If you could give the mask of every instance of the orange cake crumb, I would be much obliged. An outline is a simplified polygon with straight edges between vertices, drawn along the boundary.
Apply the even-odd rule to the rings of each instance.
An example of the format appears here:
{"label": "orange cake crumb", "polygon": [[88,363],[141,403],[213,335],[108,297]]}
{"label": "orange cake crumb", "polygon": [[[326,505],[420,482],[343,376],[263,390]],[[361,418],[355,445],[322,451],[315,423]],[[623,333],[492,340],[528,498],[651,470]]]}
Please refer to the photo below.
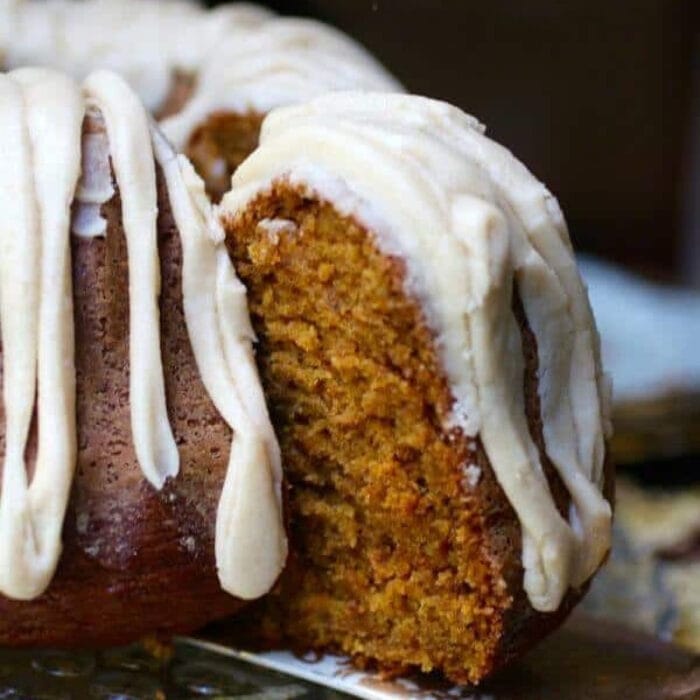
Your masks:
{"label": "orange cake crumb", "polygon": [[232,174],[241,162],[257,147],[260,129],[264,115],[253,112],[242,114],[230,112],[215,112],[198,126],[188,141],[185,152],[192,162],[196,170],[204,180],[206,189],[213,200],[218,202],[230,186]]}
{"label": "orange cake crumb", "polygon": [[[442,669],[455,680],[476,682],[510,653],[502,648],[515,614],[541,618],[542,633],[566,613],[566,603],[557,615],[541,616],[523,603],[519,523],[495,479],[479,440],[470,441],[457,430],[446,430],[452,398],[420,305],[405,293],[403,262],[382,255],[369,232],[331,206],[281,183],[271,193],[261,196],[229,225],[229,248],[241,278],[247,286],[252,319],[259,341],[258,362],[282,450],[289,505],[290,562],[275,592],[242,619],[268,641],[343,652],[362,664],[374,664],[385,670]],[[258,223],[265,218],[293,222],[273,232]],[[529,352],[528,383],[533,394],[536,353]],[[536,430],[536,395],[529,401],[532,429]],[[553,485],[562,508],[567,498],[560,484]]]}

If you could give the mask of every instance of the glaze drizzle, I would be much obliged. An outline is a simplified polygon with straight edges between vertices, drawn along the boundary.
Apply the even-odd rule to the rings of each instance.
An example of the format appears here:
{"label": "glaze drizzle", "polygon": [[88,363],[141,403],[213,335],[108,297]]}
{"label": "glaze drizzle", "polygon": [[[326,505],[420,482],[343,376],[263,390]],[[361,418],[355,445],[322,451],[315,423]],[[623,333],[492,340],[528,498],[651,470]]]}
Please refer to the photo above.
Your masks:
{"label": "glaze drizzle", "polygon": [[[252,337],[244,288],[236,278],[201,183],[186,159],[175,155],[127,84],[115,74],[103,70],[89,75],[81,88],[58,72],[27,68],[0,76],[0,150],[5,154],[0,171],[0,209],[5,217],[0,232],[0,328],[2,335],[4,371],[3,394],[7,439],[0,500],[0,593],[23,601],[37,597],[48,587],[60,556],[62,527],[76,460],[75,371],[73,360],[73,320],[69,236],[71,227],[88,236],[105,235],[98,208],[114,193],[104,180],[110,164],[120,193],[129,267],[131,423],[135,449],[143,475],[157,490],[179,471],[179,456],[167,415],[159,330],[160,266],[157,249],[156,159],[163,171],[183,250],[183,299],[188,333],[202,380],[217,409],[234,433],[226,478],[218,507],[215,544],[218,575],[223,589],[240,598],[254,598],[268,591],[284,565],[287,547],[282,520],[280,454],[266,409],[252,353]],[[99,111],[105,123],[108,145],[92,142],[93,153],[111,160],[88,169],[82,129],[87,110]],[[38,452],[31,483],[28,478],[25,454],[35,403],[37,408]],[[88,215],[71,221],[71,207],[78,193],[79,210],[87,205]]]}
{"label": "glaze drizzle", "polygon": [[[268,190],[275,181],[286,181],[330,202],[343,214],[355,216],[374,234],[380,249],[407,262],[407,292],[421,300],[453,393],[452,416],[446,429],[458,427],[468,436],[479,436],[498,480],[521,522],[524,586],[533,607],[543,611],[557,610],[568,588],[582,585],[595,571],[610,547],[611,506],[602,495],[605,436],[609,429],[607,384],[600,366],[598,336],[561,213],[555,199],[507,150],[485,137],[478,122],[450,105],[422,97],[354,92],[329,94],[302,105],[275,110],[264,120],[259,147],[238,169],[220,210],[223,220],[235,218],[258,193]],[[572,497],[568,519],[558,512],[527,424],[524,391],[524,360],[519,329],[511,307],[514,280],[538,346],[539,390],[546,451]]]}

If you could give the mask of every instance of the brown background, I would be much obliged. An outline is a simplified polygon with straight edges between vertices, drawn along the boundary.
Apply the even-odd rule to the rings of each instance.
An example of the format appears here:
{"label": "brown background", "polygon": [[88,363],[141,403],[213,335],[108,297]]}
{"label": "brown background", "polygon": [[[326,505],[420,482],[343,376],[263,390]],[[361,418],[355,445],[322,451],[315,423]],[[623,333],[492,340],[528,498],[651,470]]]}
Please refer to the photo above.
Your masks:
{"label": "brown background", "polygon": [[414,92],[445,99],[474,114],[488,126],[489,134],[512,149],[559,196],[577,245],[663,278],[700,280],[700,269],[694,237],[693,134],[700,129],[692,110],[694,61],[700,4],[691,0],[618,0],[611,2],[576,0],[491,0],[487,3],[464,0],[273,0],[265,4],[284,14],[303,14],[328,21],[351,33],[371,50]]}

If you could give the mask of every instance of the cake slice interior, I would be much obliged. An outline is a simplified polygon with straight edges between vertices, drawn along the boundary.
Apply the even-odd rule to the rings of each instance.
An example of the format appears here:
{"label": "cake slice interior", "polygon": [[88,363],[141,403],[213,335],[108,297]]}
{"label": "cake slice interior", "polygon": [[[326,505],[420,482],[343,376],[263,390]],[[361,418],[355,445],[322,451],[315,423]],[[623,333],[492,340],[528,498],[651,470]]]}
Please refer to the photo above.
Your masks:
{"label": "cake slice interior", "polygon": [[[252,321],[258,337],[257,355],[263,384],[283,454],[291,546],[289,563],[276,590],[241,618],[241,625],[269,644],[283,643],[298,649],[338,650],[361,664],[378,663],[383,670],[442,669],[455,680],[474,681],[557,623],[571,606],[568,598],[553,615],[532,612],[523,597],[519,523],[492,471],[479,440],[445,428],[453,401],[421,305],[405,292],[404,262],[381,253],[371,231],[330,204],[283,181],[259,196],[228,225],[228,245],[239,275],[247,288]],[[536,385],[536,348],[516,296],[515,303],[526,359],[525,393],[530,429],[543,454]],[[569,502],[566,492],[545,458],[551,488],[562,513]],[[530,635],[519,636],[525,624],[534,627]]]}

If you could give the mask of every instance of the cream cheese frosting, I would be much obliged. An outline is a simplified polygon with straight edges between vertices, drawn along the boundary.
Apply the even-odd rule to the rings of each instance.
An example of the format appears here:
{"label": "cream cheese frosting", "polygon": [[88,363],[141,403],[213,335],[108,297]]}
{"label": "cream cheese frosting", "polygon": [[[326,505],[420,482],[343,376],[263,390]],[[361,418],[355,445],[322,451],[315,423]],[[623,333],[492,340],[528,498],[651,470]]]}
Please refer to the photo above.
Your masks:
{"label": "cream cheese frosting", "polygon": [[[447,429],[458,428],[468,436],[479,436],[498,480],[521,522],[524,588],[534,609],[555,611],[569,588],[580,586],[594,573],[610,547],[611,506],[603,496],[605,437],[610,432],[608,382],[601,369],[598,338],[584,286],[578,273],[564,220],[555,198],[504,148],[487,138],[479,122],[445,103],[414,96],[337,92],[298,106],[275,110],[264,120],[259,148],[239,167],[219,210],[223,218],[235,217],[257,195],[284,180],[332,203],[340,213],[354,216],[373,232],[382,251],[406,260],[406,291],[422,302],[455,400]],[[523,393],[524,363],[520,333],[511,305],[515,282],[537,343],[539,395],[546,451],[571,496],[570,514],[563,518],[555,506],[537,448],[528,430]]]}
{"label": "cream cheese frosting", "polygon": [[229,3],[211,11],[187,0],[0,0],[0,64],[13,69],[25,65],[45,65],[62,70],[81,80],[95,69],[111,69],[122,75],[153,113],[165,102],[177,71],[196,76],[193,94],[182,112],[163,121],[164,132],[177,147],[182,149],[197,124],[216,111],[264,113],[277,106],[300,102],[328,91],[343,90],[402,91],[398,82],[358,43],[329,25],[306,19],[277,17],[262,7],[246,3]]}
{"label": "cream cheese frosting", "polygon": [[181,112],[165,120],[162,125],[164,131],[177,147],[184,147],[195,126],[215,111],[227,111],[242,114],[253,112],[263,114],[277,107],[302,102],[330,91],[355,90],[386,92],[402,92],[402,87],[371,55],[352,39],[328,25],[309,19],[273,17],[244,32],[240,32],[227,38],[201,69],[194,94]]}
{"label": "cream cheese frosting", "polygon": [[[162,167],[183,250],[183,302],[188,333],[203,384],[233,435],[227,472],[217,512],[215,554],[221,587],[240,598],[255,598],[270,589],[285,563],[287,547],[282,519],[280,451],[270,423],[252,353],[253,335],[248,317],[245,290],[236,277],[201,182],[186,159],[176,156],[128,85],[114,73],[99,71],[88,76],[82,87],[57,72],[26,68],[0,76],[0,204],[4,224],[0,231],[0,328],[3,348],[6,448],[0,497],[0,592],[8,597],[27,600],[40,595],[50,583],[60,555],[62,527],[76,460],[75,379],[69,233],[90,237],[107,233],[98,208],[114,194],[109,164],[120,194],[129,268],[131,421],[135,450],[144,477],[158,490],[179,471],[179,456],[167,415],[159,329],[160,264],[157,249],[157,217],[156,162]],[[38,418],[38,452],[32,480],[28,481],[25,451],[35,404]],[[86,112],[102,115],[107,139],[81,133]],[[72,202],[78,202],[71,222]]]}
{"label": "cream cheese frosting", "polygon": [[197,72],[223,41],[264,21],[271,13],[261,7],[246,3],[234,3],[209,11],[196,3],[182,0],[89,0],[82,2],[74,0],[0,0],[0,62],[11,68],[27,65],[41,65],[62,70],[80,81],[95,69],[111,69],[122,75],[150,110],[154,111],[162,104],[169,92],[174,70]]}

